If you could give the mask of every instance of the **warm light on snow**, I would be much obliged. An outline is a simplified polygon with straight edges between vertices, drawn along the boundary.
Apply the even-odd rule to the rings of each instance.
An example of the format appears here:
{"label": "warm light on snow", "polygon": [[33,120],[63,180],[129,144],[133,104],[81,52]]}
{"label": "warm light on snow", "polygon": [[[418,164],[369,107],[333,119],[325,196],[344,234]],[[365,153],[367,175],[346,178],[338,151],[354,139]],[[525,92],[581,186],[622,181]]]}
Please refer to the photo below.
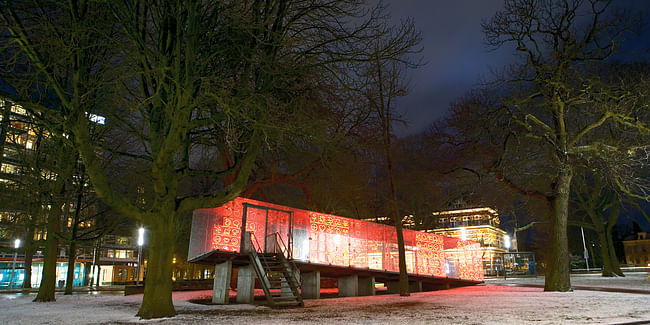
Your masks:
{"label": "warm light on snow", "polygon": [[[572,292],[544,292],[542,288],[502,286],[491,285],[497,283],[526,283],[543,284],[543,277],[489,281],[485,285],[418,293],[412,293],[408,298],[388,293],[372,296],[313,300],[305,300],[305,308],[271,309],[265,306],[244,304],[216,305],[206,305],[191,303],[193,299],[211,300],[212,290],[173,292],[174,305],[178,314],[173,317],[153,321],[156,324],[277,324],[281,325],[300,324],[528,324],[594,324],[639,323],[650,320],[650,294],[633,294],[576,290]],[[148,324],[152,321],[141,320],[136,316],[142,300],[142,294],[127,296],[112,294],[85,294],[67,295],[57,294],[55,303],[32,303],[34,295],[1,294],[0,299],[3,320],[9,324]],[[646,272],[628,272],[626,277],[616,278],[603,278],[599,276],[572,276],[572,283],[577,286],[592,285],[632,288],[650,291]],[[259,288],[256,293],[261,300],[263,294]],[[334,289],[321,291],[331,294],[336,293]],[[231,296],[234,301],[235,291],[231,291]]]}

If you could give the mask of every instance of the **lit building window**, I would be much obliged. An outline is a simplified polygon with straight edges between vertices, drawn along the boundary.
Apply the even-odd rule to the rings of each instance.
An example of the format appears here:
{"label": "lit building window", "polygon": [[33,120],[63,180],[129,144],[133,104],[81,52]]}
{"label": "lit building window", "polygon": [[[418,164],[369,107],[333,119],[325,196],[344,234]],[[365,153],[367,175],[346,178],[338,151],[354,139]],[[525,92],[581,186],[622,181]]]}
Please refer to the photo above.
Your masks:
{"label": "lit building window", "polygon": [[3,163],[0,168],[0,172],[8,174],[18,174],[20,171],[19,167],[9,164]]}
{"label": "lit building window", "polygon": [[26,115],[26,110],[19,105],[12,105],[11,108],[11,112],[21,115]]}
{"label": "lit building window", "polygon": [[98,115],[90,113],[91,114],[88,114],[89,119],[93,122],[101,125],[105,125],[106,120],[105,117]]}

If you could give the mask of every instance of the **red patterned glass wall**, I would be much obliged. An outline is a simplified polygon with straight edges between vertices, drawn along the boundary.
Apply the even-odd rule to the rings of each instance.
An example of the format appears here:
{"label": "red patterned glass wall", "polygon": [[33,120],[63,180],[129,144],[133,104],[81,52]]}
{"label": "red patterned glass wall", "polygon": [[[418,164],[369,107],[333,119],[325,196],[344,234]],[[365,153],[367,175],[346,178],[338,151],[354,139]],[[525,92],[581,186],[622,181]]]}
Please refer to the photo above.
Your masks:
{"label": "red patterned glass wall", "polygon": [[[248,199],[238,198],[218,208],[210,209],[201,209],[194,212],[189,254],[189,260],[200,260],[203,255],[216,251],[231,252],[239,252],[240,248],[242,217],[246,209],[246,231],[253,233],[260,250],[264,250],[265,238],[270,234],[279,233],[285,244],[290,245],[294,259],[310,263],[390,271],[399,271],[397,240],[394,227],[380,224],[298,209]],[[448,277],[476,281],[483,281],[483,269],[478,243],[449,238],[434,234],[404,229],[407,269],[408,273],[440,277]]]}

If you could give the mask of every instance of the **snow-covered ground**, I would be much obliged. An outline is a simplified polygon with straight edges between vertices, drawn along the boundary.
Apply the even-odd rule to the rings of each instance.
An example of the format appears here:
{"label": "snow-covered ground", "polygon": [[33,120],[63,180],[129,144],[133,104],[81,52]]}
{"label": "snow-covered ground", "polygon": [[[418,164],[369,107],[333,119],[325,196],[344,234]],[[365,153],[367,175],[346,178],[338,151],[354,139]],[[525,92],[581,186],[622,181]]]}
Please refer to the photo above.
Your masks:
{"label": "snow-covered ground", "polygon": [[[135,317],[143,295],[124,296],[113,294],[80,294],[69,296],[57,295],[57,301],[50,303],[32,303],[33,295],[0,294],[0,324],[112,324],[116,323],[173,324],[206,324],[217,323],[250,325],[259,324],[301,324],[308,323],[331,324],[509,324],[611,324],[650,321],[650,294],[601,292],[584,290],[563,293],[543,292],[541,288],[506,286],[500,284],[543,284],[543,277],[525,279],[489,280],[483,285],[431,292],[413,293],[409,298],[396,295],[382,295],[370,297],[338,298],[315,300],[306,300],[304,308],[296,308],[276,310],[263,306],[233,304],[224,306],[195,304],[189,300],[210,298],[211,291],[174,292],[173,296],[178,315],[172,318],[144,321]],[[616,288],[650,290],[646,273],[640,273],[621,278],[603,279],[596,276],[573,276],[571,282],[577,286],[598,286]]]}
{"label": "snow-covered ground", "polygon": [[[571,280],[572,286],[577,287],[613,288],[639,290],[646,290],[650,292],[650,283],[648,280],[648,273],[644,272],[627,272],[625,277],[614,277],[610,278],[583,274],[575,274],[571,276]],[[529,284],[544,285],[544,279],[543,275],[538,277],[526,278],[508,278],[504,280],[503,278],[493,279],[486,279],[486,284],[497,284],[501,285],[506,284]]]}

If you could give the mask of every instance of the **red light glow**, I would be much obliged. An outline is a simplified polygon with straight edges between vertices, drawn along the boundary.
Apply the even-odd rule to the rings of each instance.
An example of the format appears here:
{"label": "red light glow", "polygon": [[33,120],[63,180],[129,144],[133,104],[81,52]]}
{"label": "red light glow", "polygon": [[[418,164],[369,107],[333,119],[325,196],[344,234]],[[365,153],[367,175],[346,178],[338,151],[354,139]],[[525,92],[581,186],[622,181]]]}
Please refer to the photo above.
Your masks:
{"label": "red light glow", "polygon": [[[194,212],[189,256],[190,260],[212,251],[239,252],[242,227],[242,219],[246,210],[246,231],[253,233],[259,249],[264,251],[266,235],[279,233],[283,241],[289,245],[294,258],[306,262],[339,266],[391,271],[399,271],[395,228],[390,226],[282,206],[242,198],[238,198],[215,209],[201,209]],[[440,277],[446,277],[477,281],[483,281],[483,268],[478,243],[450,238],[435,234],[403,229],[406,248],[407,269],[411,273]]]}

